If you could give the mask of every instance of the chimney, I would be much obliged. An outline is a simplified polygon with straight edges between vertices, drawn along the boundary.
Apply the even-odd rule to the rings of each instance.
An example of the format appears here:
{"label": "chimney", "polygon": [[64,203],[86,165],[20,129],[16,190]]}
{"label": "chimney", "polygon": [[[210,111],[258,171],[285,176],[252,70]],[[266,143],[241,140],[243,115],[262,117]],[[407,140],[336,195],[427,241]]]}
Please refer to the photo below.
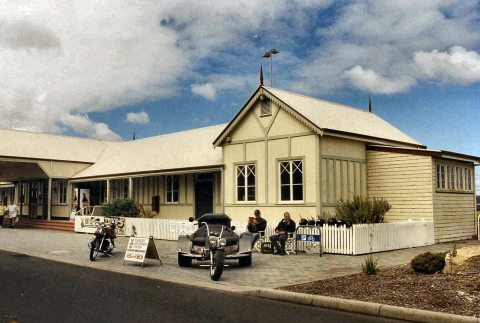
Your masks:
{"label": "chimney", "polygon": [[134,130],[133,136],[133,140],[135,140],[135,132]]}
{"label": "chimney", "polygon": [[372,108],[370,94],[369,97],[369,112],[372,113]]}
{"label": "chimney", "polygon": [[263,71],[262,66],[261,64],[260,79],[260,85],[263,86]]}

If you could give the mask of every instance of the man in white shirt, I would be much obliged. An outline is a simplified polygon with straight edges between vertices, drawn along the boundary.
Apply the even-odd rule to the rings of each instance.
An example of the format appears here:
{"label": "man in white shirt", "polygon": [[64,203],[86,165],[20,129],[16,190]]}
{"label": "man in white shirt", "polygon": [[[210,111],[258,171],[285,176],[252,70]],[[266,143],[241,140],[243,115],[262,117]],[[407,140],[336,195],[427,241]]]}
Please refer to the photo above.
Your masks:
{"label": "man in white shirt", "polygon": [[11,224],[10,228],[14,228],[15,226],[15,222],[17,215],[18,206],[15,204],[13,200],[12,200],[10,205],[8,205],[8,214],[11,219]]}

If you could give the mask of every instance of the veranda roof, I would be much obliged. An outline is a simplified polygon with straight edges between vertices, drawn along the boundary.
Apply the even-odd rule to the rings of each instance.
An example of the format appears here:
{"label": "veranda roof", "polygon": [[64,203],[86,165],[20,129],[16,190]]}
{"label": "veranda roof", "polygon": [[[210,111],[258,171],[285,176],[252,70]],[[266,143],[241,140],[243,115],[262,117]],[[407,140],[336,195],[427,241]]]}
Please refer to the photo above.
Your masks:
{"label": "veranda roof", "polygon": [[215,126],[162,135],[133,141],[124,142],[120,145],[108,146],[98,159],[95,164],[72,177],[72,179],[81,179],[136,174],[176,170],[189,169],[196,169],[204,167],[219,167],[223,165],[221,148],[214,149],[211,143],[215,138],[224,128],[225,124]]}
{"label": "veranda roof", "polygon": [[34,159],[94,163],[107,146],[121,144],[120,142],[74,137],[60,135],[0,129],[0,157],[4,157]]}

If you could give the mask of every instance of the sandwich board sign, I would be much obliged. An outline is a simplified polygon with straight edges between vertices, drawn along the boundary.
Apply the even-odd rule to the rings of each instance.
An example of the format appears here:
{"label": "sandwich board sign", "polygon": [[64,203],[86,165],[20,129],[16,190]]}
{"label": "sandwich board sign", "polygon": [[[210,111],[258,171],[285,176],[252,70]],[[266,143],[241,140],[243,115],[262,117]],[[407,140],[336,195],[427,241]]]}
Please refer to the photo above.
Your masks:
{"label": "sandwich board sign", "polygon": [[162,262],[157,251],[156,247],[154,243],[153,236],[148,237],[150,238],[140,237],[130,237],[124,259],[123,266],[125,263],[125,261],[129,261],[138,262],[142,263],[142,268],[146,258],[151,259],[157,259],[160,261],[160,265],[162,265]]}

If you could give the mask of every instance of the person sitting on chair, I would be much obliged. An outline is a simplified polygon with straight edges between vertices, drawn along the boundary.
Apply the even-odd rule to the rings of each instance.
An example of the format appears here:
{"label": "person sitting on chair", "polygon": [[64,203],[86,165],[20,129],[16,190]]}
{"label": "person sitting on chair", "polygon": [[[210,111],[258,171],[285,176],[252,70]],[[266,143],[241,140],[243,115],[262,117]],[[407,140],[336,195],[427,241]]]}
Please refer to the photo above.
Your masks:
{"label": "person sitting on chair", "polygon": [[[284,218],[278,225],[275,229],[275,235],[270,236],[270,240],[276,251],[274,254],[286,255],[285,247],[285,243],[288,238],[288,233],[292,233],[295,232],[296,224],[293,220],[290,219],[290,214],[287,212],[284,213]],[[279,242],[280,240],[280,246]]]}
{"label": "person sitting on chair", "polygon": [[255,218],[251,217],[250,217],[248,221],[247,228],[248,232],[242,233],[245,235],[250,235],[252,238],[252,249],[260,237],[260,231],[265,231],[267,225],[267,221],[262,218],[260,210],[258,210],[258,209],[254,211]]}

